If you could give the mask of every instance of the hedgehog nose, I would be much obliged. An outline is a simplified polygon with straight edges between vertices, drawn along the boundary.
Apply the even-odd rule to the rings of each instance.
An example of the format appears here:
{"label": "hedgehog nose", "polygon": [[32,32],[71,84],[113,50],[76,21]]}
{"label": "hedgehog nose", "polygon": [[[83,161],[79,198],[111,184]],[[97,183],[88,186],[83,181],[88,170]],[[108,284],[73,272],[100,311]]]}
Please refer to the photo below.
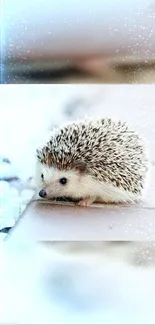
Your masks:
{"label": "hedgehog nose", "polygon": [[47,194],[45,190],[43,189],[39,192],[39,196],[42,198],[45,198]]}

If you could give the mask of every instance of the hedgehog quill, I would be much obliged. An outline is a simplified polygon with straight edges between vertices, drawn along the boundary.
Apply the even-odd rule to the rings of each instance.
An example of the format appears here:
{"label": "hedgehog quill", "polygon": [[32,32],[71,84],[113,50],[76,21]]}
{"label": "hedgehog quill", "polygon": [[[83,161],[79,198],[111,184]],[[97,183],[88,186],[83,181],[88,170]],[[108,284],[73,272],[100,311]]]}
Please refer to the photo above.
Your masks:
{"label": "hedgehog quill", "polygon": [[42,148],[37,149],[36,154],[36,163],[35,178],[40,197],[50,199],[60,197],[70,197],[78,201],[76,204],[83,206],[88,206],[95,202],[111,203],[134,202],[141,198],[145,184],[146,176],[148,168],[148,162],[143,142],[137,133],[129,128],[127,124],[120,121],[117,122],[107,118],[100,118],[96,119],[88,118],[87,119],[69,123],[59,128],[53,130],[50,137]]}

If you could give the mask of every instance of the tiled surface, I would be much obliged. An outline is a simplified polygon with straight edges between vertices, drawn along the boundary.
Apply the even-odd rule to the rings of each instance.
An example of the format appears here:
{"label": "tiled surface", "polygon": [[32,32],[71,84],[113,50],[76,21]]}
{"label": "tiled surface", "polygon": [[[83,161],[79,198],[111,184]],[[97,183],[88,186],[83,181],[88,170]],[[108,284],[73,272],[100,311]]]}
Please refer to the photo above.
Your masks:
{"label": "tiled surface", "polygon": [[146,209],[139,207],[128,207],[104,206],[101,208],[92,208],[94,207],[84,208],[72,207],[48,204],[43,204],[41,205],[33,203],[27,207],[26,211],[20,221],[11,232],[11,239],[13,240],[23,241],[54,240],[54,241],[61,240],[79,240],[77,241],[84,240],[88,241],[95,240],[155,240],[155,209]]}

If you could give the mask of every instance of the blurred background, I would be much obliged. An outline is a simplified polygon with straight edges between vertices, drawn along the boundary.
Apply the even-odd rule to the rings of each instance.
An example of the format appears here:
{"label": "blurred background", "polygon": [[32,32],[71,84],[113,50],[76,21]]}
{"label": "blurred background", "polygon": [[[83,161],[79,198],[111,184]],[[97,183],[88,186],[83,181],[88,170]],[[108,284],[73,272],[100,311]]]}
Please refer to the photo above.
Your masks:
{"label": "blurred background", "polygon": [[[13,224],[25,208],[26,205],[34,194],[35,188],[32,180],[34,168],[36,147],[40,145],[48,135],[54,126],[60,126],[62,123],[86,116],[107,116],[117,120],[127,121],[129,125],[139,132],[145,141],[152,167],[155,165],[155,106],[154,85],[96,85],[7,85],[0,86],[0,114],[1,126],[0,149],[0,176],[1,180],[0,184],[3,206],[1,206],[1,229]],[[154,202],[153,186],[147,198],[151,202],[150,207]],[[152,183],[154,177],[152,173]]]}
{"label": "blurred background", "polygon": [[0,5],[0,12],[1,34],[0,38],[1,46],[1,83],[150,83],[155,82],[155,0],[83,0],[59,0],[55,1],[47,0],[1,0]]}
{"label": "blurred background", "polygon": [[13,242],[1,246],[0,291],[1,304],[0,323],[15,324],[88,324],[154,324],[155,315],[154,304],[155,282],[155,242],[54,242],[45,242],[34,245],[24,245],[18,242],[12,247]]}

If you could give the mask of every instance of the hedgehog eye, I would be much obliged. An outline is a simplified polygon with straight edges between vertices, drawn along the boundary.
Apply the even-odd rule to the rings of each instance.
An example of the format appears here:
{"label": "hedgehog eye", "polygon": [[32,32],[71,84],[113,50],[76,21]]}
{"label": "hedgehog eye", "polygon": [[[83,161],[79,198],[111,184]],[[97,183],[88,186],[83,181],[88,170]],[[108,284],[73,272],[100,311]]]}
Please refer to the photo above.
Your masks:
{"label": "hedgehog eye", "polygon": [[60,184],[65,185],[67,182],[67,178],[63,177],[65,178],[62,178],[59,180]]}
{"label": "hedgehog eye", "polygon": [[42,173],[41,176],[42,180],[44,180],[44,175]]}

